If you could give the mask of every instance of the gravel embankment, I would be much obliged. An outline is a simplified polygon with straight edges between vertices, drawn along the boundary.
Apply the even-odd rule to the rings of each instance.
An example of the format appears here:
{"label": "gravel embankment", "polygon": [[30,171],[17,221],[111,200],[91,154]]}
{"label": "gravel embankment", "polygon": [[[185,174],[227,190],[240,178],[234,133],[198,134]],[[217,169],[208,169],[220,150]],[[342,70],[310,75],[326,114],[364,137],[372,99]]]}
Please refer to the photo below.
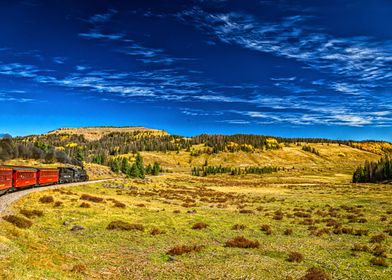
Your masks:
{"label": "gravel embankment", "polygon": [[49,189],[54,189],[59,188],[76,186],[83,185],[100,182],[114,180],[116,179],[104,179],[100,180],[90,181],[85,182],[71,183],[67,184],[53,185],[44,187],[32,188],[18,191],[6,194],[0,196],[0,216],[3,215],[8,214],[10,205],[19,199],[24,196],[30,193],[35,192],[41,191]]}

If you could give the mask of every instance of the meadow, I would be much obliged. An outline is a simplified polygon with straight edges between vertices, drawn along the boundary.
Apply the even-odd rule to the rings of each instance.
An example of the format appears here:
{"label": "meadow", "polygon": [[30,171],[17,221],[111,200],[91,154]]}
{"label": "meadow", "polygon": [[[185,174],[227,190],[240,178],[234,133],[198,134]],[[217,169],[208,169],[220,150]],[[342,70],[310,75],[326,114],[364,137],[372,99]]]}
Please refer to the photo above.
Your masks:
{"label": "meadow", "polygon": [[[32,193],[13,204],[12,213],[0,221],[0,279],[288,279],[391,279],[391,248],[392,223],[391,184],[351,184],[351,179],[354,168],[366,159],[377,159],[378,155],[344,146],[314,144],[321,155],[310,154],[293,145],[278,151],[267,151],[259,153],[224,153],[192,157],[184,151],[162,153],[142,152],[146,164],[158,160],[169,172],[144,179],[120,179],[113,181]],[[233,176],[224,174],[202,177],[190,176],[190,165],[201,164],[207,160],[213,165],[243,166],[270,165],[286,168],[270,174]],[[103,169],[97,173],[97,168],[89,167],[97,175],[111,175]]]}

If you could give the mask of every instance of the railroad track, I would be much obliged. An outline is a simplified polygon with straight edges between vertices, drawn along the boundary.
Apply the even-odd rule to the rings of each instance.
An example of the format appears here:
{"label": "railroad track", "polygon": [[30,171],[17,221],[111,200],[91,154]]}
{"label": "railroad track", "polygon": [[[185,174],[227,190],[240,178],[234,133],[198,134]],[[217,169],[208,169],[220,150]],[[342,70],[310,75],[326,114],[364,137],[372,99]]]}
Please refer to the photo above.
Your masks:
{"label": "railroad track", "polygon": [[9,210],[9,208],[12,204],[13,203],[22,197],[30,193],[42,191],[50,189],[55,189],[59,188],[77,186],[106,181],[116,180],[116,178],[112,178],[114,179],[104,179],[91,181],[63,184],[59,184],[42,187],[40,187],[25,189],[14,192],[13,192],[0,196],[0,216],[3,215],[8,214]]}

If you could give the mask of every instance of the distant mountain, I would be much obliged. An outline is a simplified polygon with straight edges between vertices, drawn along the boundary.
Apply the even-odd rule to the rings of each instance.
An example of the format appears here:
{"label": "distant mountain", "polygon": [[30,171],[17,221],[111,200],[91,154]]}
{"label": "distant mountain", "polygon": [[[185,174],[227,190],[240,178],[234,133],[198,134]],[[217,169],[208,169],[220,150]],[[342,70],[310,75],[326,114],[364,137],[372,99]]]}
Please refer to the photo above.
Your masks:
{"label": "distant mountain", "polygon": [[11,138],[13,137],[9,134],[5,133],[0,133],[0,139],[3,138]]}

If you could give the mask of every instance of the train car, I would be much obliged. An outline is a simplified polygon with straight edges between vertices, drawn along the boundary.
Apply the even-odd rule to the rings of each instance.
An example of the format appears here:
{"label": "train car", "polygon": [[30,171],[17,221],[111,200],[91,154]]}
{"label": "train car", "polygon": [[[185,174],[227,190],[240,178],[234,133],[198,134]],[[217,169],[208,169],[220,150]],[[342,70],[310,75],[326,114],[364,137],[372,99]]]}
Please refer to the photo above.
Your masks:
{"label": "train car", "polygon": [[33,186],[37,185],[37,169],[33,168],[25,167],[20,167],[14,166],[12,167],[13,171],[13,187],[16,188],[21,188],[26,187]]}
{"label": "train car", "polygon": [[0,194],[2,194],[8,191],[8,189],[12,188],[13,171],[12,168],[5,166],[0,166]]}
{"label": "train car", "polygon": [[59,170],[55,168],[38,168],[37,175],[37,181],[38,185],[44,185],[57,184],[59,181]]}

